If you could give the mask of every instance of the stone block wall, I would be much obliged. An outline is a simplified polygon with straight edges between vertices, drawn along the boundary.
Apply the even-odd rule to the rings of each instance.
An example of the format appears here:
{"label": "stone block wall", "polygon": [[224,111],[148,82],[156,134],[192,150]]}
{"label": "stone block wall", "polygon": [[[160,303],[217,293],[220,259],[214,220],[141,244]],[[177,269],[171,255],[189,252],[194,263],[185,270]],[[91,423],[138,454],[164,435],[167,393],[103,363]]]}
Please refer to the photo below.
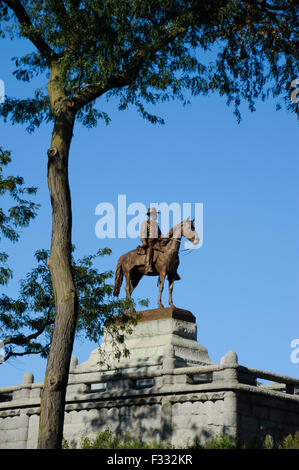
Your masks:
{"label": "stone block wall", "polygon": [[67,405],[65,414],[64,433],[65,438],[71,446],[80,444],[80,440],[84,437],[95,438],[99,431],[109,428],[113,433],[124,436],[128,434],[132,437],[136,437],[144,441],[159,440],[160,435],[161,415],[161,397],[141,398],[136,397],[135,399],[127,399],[99,400],[82,403]]}
{"label": "stone block wall", "polygon": [[29,419],[27,413],[21,413],[21,410],[16,410],[13,412],[11,412],[6,416],[2,414],[2,417],[0,417],[0,448],[8,449],[12,448],[16,448],[23,449],[27,447],[27,439],[28,423]]}
{"label": "stone block wall", "polygon": [[[78,446],[83,437],[95,438],[99,431],[109,428],[112,432],[123,436],[127,434],[146,442],[163,440],[177,447],[192,443],[196,437],[200,442],[204,442],[221,433],[229,433],[235,437],[236,427],[227,408],[231,396],[230,392],[194,393],[176,394],[157,394],[124,398],[110,397],[106,399],[97,394],[87,401],[80,401],[66,404],[65,412],[64,435],[70,446]],[[20,409],[14,410],[1,411],[0,426],[0,448],[36,448],[38,435],[39,413],[39,406],[29,408],[20,403]]]}
{"label": "stone block wall", "polygon": [[191,395],[175,396],[171,398],[172,408],[172,434],[171,443],[175,446],[179,446],[183,444],[192,444],[195,438],[199,442],[204,443],[209,440],[214,436],[224,433],[228,433],[235,437],[236,429],[235,423],[229,421],[227,411],[227,406],[230,396],[229,392],[213,392],[211,393],[201,393],[197,395]]}
{"label": "stone block wall", "polygon": [[299,407],[297,401],[292,399],[292,396],[289,397],[285,394],[278,393],[274,391],[265,394],[252,391],[249,392],[243,391],[237,394],[238,412],[238,436],[241,438],[250,442],[257,437],[262,437],[269,436],[276,443],[282,442],[283,437],[289,434],[293,434],[299,430]]}
{"label": "stone block wall", "polygon": [[[226,434],[250,441],[270,435],[274,442],[281,441],[283,437],[299,430],[299,401],[298,388],[299,380],[252,369],[247,369],[238,365],[236,355],[229,352],[219,364],[169,369],[169,357],[159,369],[149,371],[141,368],[138,372],[117,371],[116,375],[103,373],[93,370],[73,370],[70,375],[66,399],[64,429],[64,436],[70,446],[79,445],[82,437],[95,438],[98,432],[108,428],[114,433],[138,438],[144,442],[161,440],[178,447],[193,443],[194,439],[202,444],[220,434]],[[22,385],[0,388],[0,449],[19,448],[35,449],[37,445],[41,390],[43,383],[34,384],[32,374],[25,374]],[[276,381],[276,386],[255,386],[257,376]]]}

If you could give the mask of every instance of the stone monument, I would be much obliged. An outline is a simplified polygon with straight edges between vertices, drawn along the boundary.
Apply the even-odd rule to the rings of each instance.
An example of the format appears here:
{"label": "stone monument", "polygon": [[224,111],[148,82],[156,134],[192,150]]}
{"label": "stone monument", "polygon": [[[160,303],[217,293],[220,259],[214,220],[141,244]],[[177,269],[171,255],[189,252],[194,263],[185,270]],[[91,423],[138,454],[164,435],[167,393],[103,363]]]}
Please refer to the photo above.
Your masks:
{"label": "stone monument", "polygon": [[[137,324],[131,335],[125,335],[124,340],[125,347],[130,353],[129,358],[124,357],[117,361],[113,359],[114,354],[108,327],[104,332],[102,346],[92,352],[89,360],[81,365],[82,369],[89,367],[95,370],[104,357],[108,368],[112,370],[119,369],[130,372],[146,368],[147,372],[161,368],[163,363],[167,360],[171,368],[212,364],[206,348],[197,343],[197,330],[195,317],[190,311],[175,307],[172,298],[173,282],[180,279],[177,270],[179,263],[179,249],[182,237],[186,238],[195,245],[200,241],[194,226],[194,221],[188,218],[173,227],[164,238],[161,233],[157,221],[157,211],[151,207],[147,212],[149,219],[142,224],[140,237],[143,245],[119,257],[115,276],[114,295],[118,297],[124,275],[126,280],[125,286],[126,298],[130,299],[132,292],[139,282],[143,275],[159,277],[159,287],[158,308],[139,312]],[[164,308],[161,301],[161,297],[166,276],[169,282],[169,308]]]}
{"label": "stone monument", "polygon": [[87,361],[76,367],[81,369],[98,370],[100,361],[105,360],[104,364],[107,369],[134,372],[141,369],[150,372],[154,370],[158,370],[166,366],[165,361],[168,361],[168,368],[186,367],[198,365],[209,365],[214,364],[209,357],[207,349],[197,342],[197,328],[195,316],[190,311],[174,307],[160,308],[141,311],[136,325],[133,329],[133,333],[124,335],[124,345],[129,351],[129,357],[122,357],[118,360],[114,358],[114,353],[110,338],[109,331],[105,329],[103,339],[102,345],[94,350]]}

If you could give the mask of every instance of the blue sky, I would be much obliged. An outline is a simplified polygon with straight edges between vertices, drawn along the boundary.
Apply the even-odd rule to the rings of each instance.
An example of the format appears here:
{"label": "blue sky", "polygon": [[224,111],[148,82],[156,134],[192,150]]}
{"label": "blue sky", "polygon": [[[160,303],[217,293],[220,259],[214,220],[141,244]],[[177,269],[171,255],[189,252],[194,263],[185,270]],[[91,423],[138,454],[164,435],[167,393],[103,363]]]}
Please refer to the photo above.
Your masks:
{"label": "blue sky", "polygon": [[[114,270],[119,256],[136,246],[137,240],[127,239],[99,240],[95,234],[95,207],[102,202],[116,203],[118,194],[126,194],[127,203],[140,202],[148,206],[150,202],[203,202],[203,246],[182,257],[179,271],[181,279],[174,287],[174,301],[177,306],[192,311],[197,320],[199,342],[208,348],[211,359],[217,363],[229,349],[237,352],[240,364],[292,376],[299,377],[299,364],[291,361],[291,340],[298,338],[299,274],[298,262],[299,248],[298,124],[295,116],[283,111],[275,112],[275,101],[257,102],[257,112],[251,113],[242,105],[243,121],[237,124],[232,108],[227,107],[224,99],[216,95],[193,98],[190,106],[184,107],[178,101],[157,106],[154,111],[165,119],[167,124],[154,126],[140,118],[134,109],[118,113],[115,103],[103,101],[102,109],[113,119],[108,127],[101,121],[96,129],[88,130],[76,123],[70,158],[70,179],[73,213],[73,241],[78,255],[93,253],[99,248],[109,246],[113,254],[97,263],[99,268]],[[19,281],[32,267],[34,250],[50,247],[51,215],[46,175],[47,169],[46,152],[50,145],[51,125],[44,125],[33,134],[28,134],[23,126],[13,126],[0,121],[1,146],[12,151],[13,162],[9,168],[9,173],[22,175],[27,185],[38,185],[37,201],[42,205],[37,218],[23,232],[19,243],[14,245],[1,240],[2,246],[10,253],[10,264],[14,271],[14,278],[2,292],[16,296]],[[9,361],[0,367],[0,386],[20,383],[25,372],[32,371],[36,381],[43,381],[46,362],[31,356]],[[5,41],[1,60],[0,79],[4,80],[7,94],[11,96],[27,96],[31,86],[17,82],[11,74],[14,67],[9,57],[23,54],[28,48],[24,42]],[[144,277],[133,295],[135,299],[149,297],[151,308],[155,308],[158,294],[156,279]],[[80,362],[86,361],[95,345],[83,340],[75,342],[74,351]],[[167,285],[163,297],[167,305]]]}

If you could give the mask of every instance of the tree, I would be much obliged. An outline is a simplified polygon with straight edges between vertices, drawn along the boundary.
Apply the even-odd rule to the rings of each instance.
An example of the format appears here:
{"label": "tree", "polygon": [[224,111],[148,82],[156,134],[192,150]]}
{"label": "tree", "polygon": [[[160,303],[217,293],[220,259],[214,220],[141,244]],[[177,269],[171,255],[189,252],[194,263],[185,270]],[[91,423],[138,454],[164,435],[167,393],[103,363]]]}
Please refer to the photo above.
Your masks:
{"label": "tree", "polygon": [[[11,161],[11,153],[0,146],[0,194],[2,197],[2,202],[4,207],[0,208],[0,234],[5,238],[13,242],[17,242],[20,237],[20,233],[18,229],[28,226],[29,222],[35,217],[39,206],[30,199],[24,199],[25,196],[31,196],[36,194],[37,188],[33,187],[25,187],[23,178],[19,176],[4,176],[3,170]],[[12,270],[7,266],[8,254],[5,252],[0,252],[0,285],[6,284],[12,276]],[[11,199],[14,203],[11,207]]]}
{"label": "tree", "polygon": [[[32,354],[37,354],[44,358],[48,357],[54,325],[55,311],[55,304],[50,274],[47,265],[49,250],[38,250],[35,254],[37,265],[20,283],[19,297],[15,300],[3,294],[0,298],[0,335],[6,350],[3,363],[11,358]],[[104,326],[109,324],[109,331],[115,347],[115,356],[119,357],[120,353],[128,353],[124,345],[121,352],[120,346],[124,331],[129,332],[133,321],[126,321],[125,313],[131,305],[129,301],[112,298],[113,286],[109,282],[113,275],[112,271],[101,272],[93,266],[97,259],[105,255],[110,255],[111,251],[107,248],[99,251],[94,255],[86,256],[76,261],[72,255],[72,271],[78,299],[78,316],[76,328],[76,335],[86,337],[94,342],[99,342],[102,336]],[[112,321],[117,314],[119,329]]]}
{"label": "tree", "polygon": [[[118,99],[120,111],[133,104],[142,117],[154,123],[163,122],[161,118],[150,113],[145,106],[174,98],[187,102],[187,92],[192,95],[205,94],[215,91],[227,97],[228,103],[233,103],[236,116],[240,119],[239,107],[241,100],[247,101],[252,111],[257,97],[264,99],[271,94],[285,101],[291,110],[296,106],[289,99],[291,82],[296,76],[296,6],[294,0],[213,0],[209,2],[190,0],[45,0],[41,1],[1,0],[0,5],[3,26],[2,33],[27,38],[35,47],[33,52],[17,59],[15,75],[18,79],[28,81],[38,73],[47,79],[47,90],[38,89],[32,98],[24,99],[7,98],[0,111],[5,120],[9,118],[15,123],[28,123],[30,132],[43,121],[53,122],[51,146],[48,152],[48,182],[52,206],[52,230],[51,249],[48,264],[51,273],[55,302],[55,322],[41,403],[39,448],[56,448],[61,446],[65,392],[78,312],[78,301],[71,266],[71,231],[72,223],[71,200],[68,178],[68,161],[75,120],[79,120],[86,126],[94,126],[100,118],[109,121],[109,116],[96,106],[102,97]],[[205,51],[212,51],[212,60],[205,64]]]}

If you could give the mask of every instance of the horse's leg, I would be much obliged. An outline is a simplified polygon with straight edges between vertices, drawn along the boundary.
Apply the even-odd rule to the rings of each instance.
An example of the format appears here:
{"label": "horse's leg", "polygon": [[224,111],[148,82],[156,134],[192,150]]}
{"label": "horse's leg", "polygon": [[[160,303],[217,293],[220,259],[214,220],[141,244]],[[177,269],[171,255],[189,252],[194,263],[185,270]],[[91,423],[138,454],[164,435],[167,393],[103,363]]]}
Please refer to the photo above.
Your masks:
{"label": "horse's leg", "polygon": [[129,291],[130,295],[130,297],[134,289],[134,287],[131,281],[130,284]]}
{"label": "horse's leg", "polygon": [[173,307],[174,307],[172,296],[173,289],[174,283],[174,278],[173,276],[170,280],[169,278],[169,305]]}
{"label": "horse's leg", "polygon": [[128,301],[131,297],[130,279],[130,274],[126,272],[125,275],[125,280],[126,278],[125,286],[126,298]]}
{"label": "horse's leg", "polygon": [[160,279],[159,292],[158,301],[158,305],[160,308],[164,308],[163,304],[161,302],[161,298],[163,290],[165,277],[166,273],[160,273],[159,275]]}
{"label": "horse's leg", "polygon": [[[130,272],[126,272],[125,274],[125,278],[126,280],[125,284],[126,300],[130,301],[131,299],[131,294],[133,290],[133,289],[131,286],[131,279]],[[131,304],[129,312],[126,313],[132,313],[134,312],[134,308],[133,304]]]}

